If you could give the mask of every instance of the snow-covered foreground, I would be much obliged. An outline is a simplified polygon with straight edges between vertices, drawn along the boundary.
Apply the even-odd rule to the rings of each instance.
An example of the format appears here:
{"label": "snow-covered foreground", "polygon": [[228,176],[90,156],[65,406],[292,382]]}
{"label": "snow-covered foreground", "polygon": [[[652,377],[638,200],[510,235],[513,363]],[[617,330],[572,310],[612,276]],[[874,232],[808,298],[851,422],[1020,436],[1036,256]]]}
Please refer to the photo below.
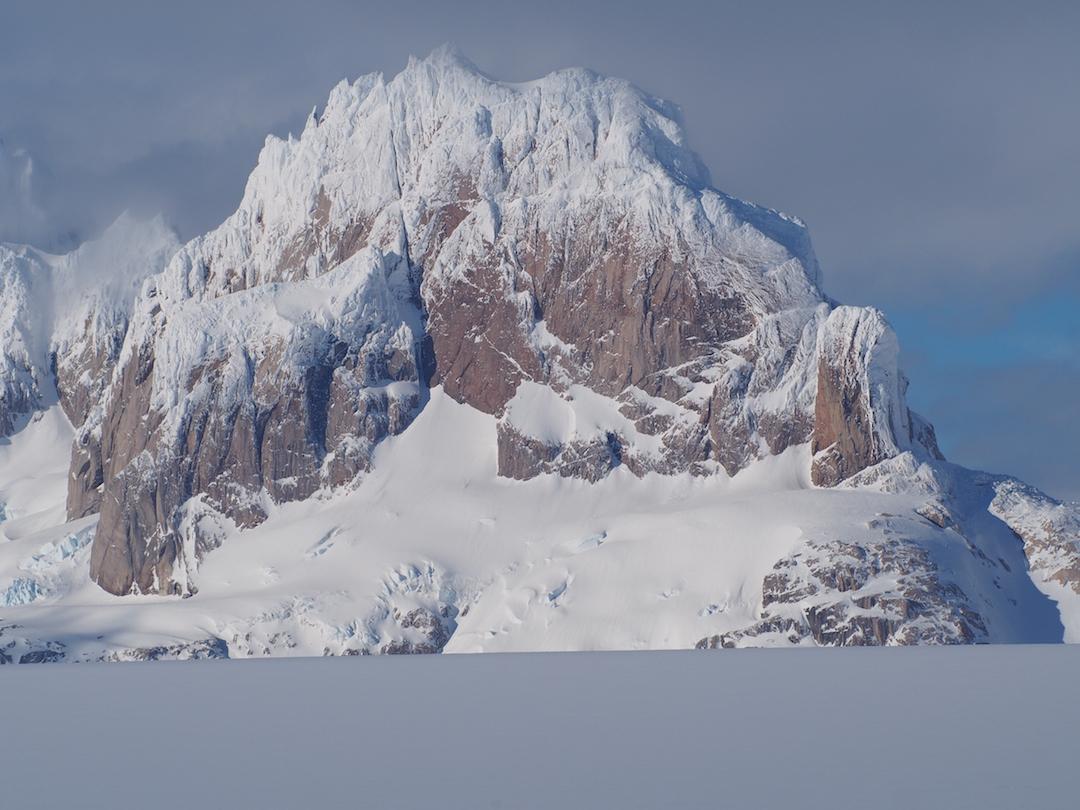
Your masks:
{"label": "snow-covered foreground", "polygon": [[1080,648],[1062,645],[947,648],[373,657],[0,668],[0,696],[5,732],[0,737],[0,793],[4,807],[108,806],[133,801],[157,808],[221,807],[298,808],[675,808],[910,808],[1062,808],[1075,806]]}
{"label": "snow-covered foreground", "polygon": [[[26,479],[54,435],[66,440],[55,408],[0,450],[11,484],[0,481],[0,493],[9,493],[10,515],[0,526],[0,644],[8,659],[90,661],[102,658],[346,654],[384,652],[686,649],[709,637],[753,624],[762,609],[762,582],[778,562],[814,541],[881,542],[895,532],[931,556],[932,563],[971,597],[985,619],[990,641],[1062,641],[1062,626],[1056,606],[1032,585],[1018,540],[988,514],[983,557],[975,556],[960,536],[945,532],[915,514],[923,496],[808,487],[806,447],[760,462],[733,478],[649,475],[641,480],[621,469],[596,484],[549,475],[522,483],[496,477],[493,418],[455,402],[437,389],[410,430],[381,444],[372,470],[355,489],[282,506],[266,505],[271,518],[253,530],[219,526],[221,542],[192,575],[199,591],[191,598],[107,594],[89,580],[87,560],[96,516],[61,525],[63,482],[49,467]],[[886,569],[853,597],[893,587],[894,573]],[[791,644],[785,635],[764,633],[745,639],[754,645]],[[985,572],[988,556],[1002,560],[991,585]]]}

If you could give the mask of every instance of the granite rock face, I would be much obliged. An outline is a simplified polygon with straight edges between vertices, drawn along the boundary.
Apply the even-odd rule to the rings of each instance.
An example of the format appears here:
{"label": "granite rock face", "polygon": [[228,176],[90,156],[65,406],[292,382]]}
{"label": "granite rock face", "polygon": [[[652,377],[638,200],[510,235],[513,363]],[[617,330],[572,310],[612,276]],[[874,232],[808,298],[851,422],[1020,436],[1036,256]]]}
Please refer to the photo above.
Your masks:
{"label": "granite rock face", "polygon": [[834,486],[855,474],[906,451],[915,450],[920,456],[941,459],[932,427],[910,412],[905,403],[907,381],[898,366],[898,346],[895,335],[878,310],[866,308],[839,307],[832,312],[820,332],[814,422],[811,449],[813,454],[812,481],[819,486]]}
{"label": "granite rock face", "polygon": [[[111,496],[104,503],[91,561],[91,576],[110,592],[183,592],[175,573],[185,546],[178,530],[181,506],[194,496],[241,527],[256,525],[265,517],[264,505],[307,498],[321,488],[345,484],[367,468],[374,443],[405,428],[420,405],[419,365],[409,317],[387,284],[388,258],[366,249],[317,279],[267,285],[177,306],[152,290],[141,303],[132,330],[141,340],[129,343],[104,417],[102,455],[109,460],[104,473]],[[314,309],[290,309],[295,298],[319,303]]]}
{"label": "granite rock face", "polygon": [[[828,313],[805,228],[796,220],[727,197],[711,188],[705,168],[686,147],[675,108],[626,84],[583,71],[563,71],[525,88],[493,82],[452,51],[440,50],[388,82],[375,75],[338,86],[298,139],[268,140],[237,212],[215,231],[188,244],[147,284],[137,303],[97,425],[78,448],[70,513],[91,511],[104,493],[92,560],[92,577],[112,593],[189,591],[178,510],[193,496],[242,527],[261,521],[266,504],[302,499],[322,488],[345,485],[366,468],[375,443],[406,428],[434,384],[459,401],[501,418],[496,438],[501,474],[525,479],[549,471],[596,480],[618,465],[643,473],[734,473],[758,457],[807,441],[812,431],[817,332]],[[575,414],[580,401],[589,408],[569,431],[536,434],[523,396]],[[363,287],[349,302],[335,291]]]}
{"label": "granite rock face", "polygon": [[[238,209],[221,226],[179,248],[159,228],[119,227],[126,235],[59,264],[33,249],[0,250],[0,331],[13,336],[0,360],[0,433],[55,396],[76,429],[68,496],[69,518],[101,513],[91,552],[91,578],[111,593],[193,594],[199,559],[219,544],[228,526],[255,527],[273,506],[350,485],[367,471],[379,442],[407,429],[437,385],[459,402],[494,416],[498,474],[519,480],[550,474],[597,481],[621,467],[633,474],[735,475],[755,461],[809,444],[809,479],[819,487],[873,481],[897,458],[917,466],[941,459],[932,427],[908,409],[895,335],[877,310],[838,306],[825,296],[805,226],[794,218],[729,197],[713,188],[707,170],[687,146],[677,108],[618,80],[570,69],[521,86],[495,82],[450,49],[441,49],[388,81],[378,74],[339,84],[297,137],[267,139]],[[446,604],[399,611],[411,644],[439,647],[453,617]],[[27,326],[34,302],[59,290],[86,292],[39,334]],[[92,265],[100,282],[80,287],[68,267]],[[903,629],[861,630],[865,637],[901,638]]]}

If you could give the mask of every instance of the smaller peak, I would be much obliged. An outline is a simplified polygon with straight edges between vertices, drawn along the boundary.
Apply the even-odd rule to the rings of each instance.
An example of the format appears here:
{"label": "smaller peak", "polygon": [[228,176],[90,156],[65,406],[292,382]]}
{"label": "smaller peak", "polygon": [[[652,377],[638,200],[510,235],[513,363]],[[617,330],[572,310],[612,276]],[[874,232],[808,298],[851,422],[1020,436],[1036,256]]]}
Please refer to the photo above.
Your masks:
{"label": "smaller peak", "polygon": [[105,232],[115,229],[119,230],[127,227],[131,227],[136,224],[138,220],[134,213],[129,208],[125,208],[117,215],[110,225],[105,228]]}
{"label": "smaller peak", "polygon": [[425,66],[444,69],[449,68],[456,68],[483,75],[481,70],[469,59],[457,45],[448,42],[435,47],[426,57],[420,58],[410,56],[408,62],[407,69]]}
{"label": "smaller peak", "polygon": [[550,77],[567,79],[580,81],[584,83],[596,83],[609,80],[630,86],[629,82],[619,79],[613,79],[591,68],[579,65],[562,68],[552,71],[549,75]]}
{"label": "smaller peak", "polygon": [[336,110],[346,109],[363,101],[372,90],[384,84],[384,77],[380,71],[360,75],[354,80],[343,78],[331,89],[323,111],[318,113],[317,106],[313,111],[317,123],[321,123],[328,114]]}

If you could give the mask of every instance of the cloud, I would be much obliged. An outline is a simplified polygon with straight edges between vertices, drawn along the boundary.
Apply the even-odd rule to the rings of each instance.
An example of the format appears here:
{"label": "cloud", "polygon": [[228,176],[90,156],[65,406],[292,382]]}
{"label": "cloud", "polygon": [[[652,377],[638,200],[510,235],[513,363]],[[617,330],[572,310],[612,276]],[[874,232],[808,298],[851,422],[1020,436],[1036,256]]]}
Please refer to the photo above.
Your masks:
{"label": "cloud", "polygon": [[12,241],[18,239],[25,241],[36,241],[43,237],[48,225],[45,213],[37,204],[34,198],[34,164],[28,153],[21,149],[10,150],[0,138],[0,240]]}

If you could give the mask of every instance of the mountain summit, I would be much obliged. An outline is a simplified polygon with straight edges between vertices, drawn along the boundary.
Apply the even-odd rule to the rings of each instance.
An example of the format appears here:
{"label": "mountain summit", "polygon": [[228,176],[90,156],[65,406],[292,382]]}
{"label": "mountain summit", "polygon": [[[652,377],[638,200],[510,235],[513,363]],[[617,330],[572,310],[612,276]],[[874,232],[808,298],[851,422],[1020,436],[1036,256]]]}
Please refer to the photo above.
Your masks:
{"label": "mountain summit", "polygon": [[[967,472],[943,460],[930,425],[907,407],[896,338],[880,311],[837,305],[827,297],[803,222],[720,193],[687,143],[675,107],[620,81],[575,68],[519,85],[493,81],[451,48],[442,48],[387,81],[378,74],[339,84],[297,138],[268,138],[239,207],[220,227],[130,274],[144,283],[115,308],[107,358],[80,364],[77,385],[57,352],[51,367],[60,404],[76,430],[67,489],[67,518],[88,527],[78,554],[93,580],[110,594],[199,594],[192,603],[230,604],[199,650],[373,652],[545,647],[893,643],[1047,640],[1080,631],[1080,520],[1075,511],[1007,478]],[[18,387],[24,361],[7,352],[0,425],[17,443],[22,417],[49,404]],[[351,571],[361,585],[334,577],[333,592],[315,573],[323,556],[340,546],[337,574]],[[157,606],[166,622],[192,629],[192,610]],[[0,293],[6,312],[20,299],[13,269]],[[310,549],[293,563],[284,536]],[[233,575],[205,576],[231,556]],[[99,320],[103,302],[78,319]]]}

